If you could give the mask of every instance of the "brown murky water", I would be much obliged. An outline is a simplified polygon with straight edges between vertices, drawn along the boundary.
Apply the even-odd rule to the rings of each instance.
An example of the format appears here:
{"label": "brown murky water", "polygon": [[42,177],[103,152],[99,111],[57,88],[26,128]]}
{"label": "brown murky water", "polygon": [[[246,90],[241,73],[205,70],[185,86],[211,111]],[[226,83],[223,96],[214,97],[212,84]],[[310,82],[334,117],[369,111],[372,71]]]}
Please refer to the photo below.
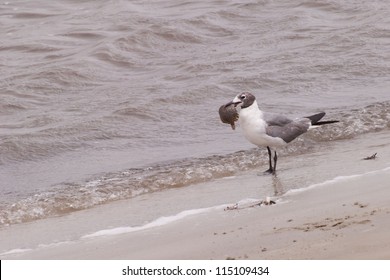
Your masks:
{"label": "brown murky water", "polygon": [[45,1],[1,1],[0,11],[0,225],[18,223],[74,211],[147,192],[192,184],[226,176],[241,170],[256,168],[265,163],[264,151],[254,151],[240,133],[240,128],[234,130],[219,121],[218,108],[242,91],[253,91],[264,109],[294,116],[325,110],[333,118],[341,119],[341,123],[307,135],[285,150],[284,155],[308,152],[315,143],[355,137],[359,135],[389,128],[390,110],[390,7],[386,1],[188,1],[73,1],[69,0]]}

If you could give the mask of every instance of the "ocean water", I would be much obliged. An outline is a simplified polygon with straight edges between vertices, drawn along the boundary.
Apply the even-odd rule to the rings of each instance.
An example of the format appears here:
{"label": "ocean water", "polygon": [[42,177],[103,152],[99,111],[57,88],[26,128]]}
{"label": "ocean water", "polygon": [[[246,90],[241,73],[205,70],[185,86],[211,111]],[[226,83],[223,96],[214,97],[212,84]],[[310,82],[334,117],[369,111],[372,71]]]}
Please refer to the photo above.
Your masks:
{"label": "ocean water", "polygon": [[281,151],[280,169],[284,158],[294,155],[309,155],[317,146],[388,130],[390,125],[390,7],[386,1],[298,1],[172,1],[106,1],[5,1],[0,3],[1,40],[0,45],[0,228],[52,217],[66,215],[150,193],[181,189],[195,184],[208,182],[248,171],[266,169],[266,151],[256,149],[243,138],[239,126],[235,131],[219,121],[218,108],[242,91],[249,91],[255,94],[261,107],[265,110],[295,116],[325,111],[329,119],[339,119],[341,123],[312,131]]}

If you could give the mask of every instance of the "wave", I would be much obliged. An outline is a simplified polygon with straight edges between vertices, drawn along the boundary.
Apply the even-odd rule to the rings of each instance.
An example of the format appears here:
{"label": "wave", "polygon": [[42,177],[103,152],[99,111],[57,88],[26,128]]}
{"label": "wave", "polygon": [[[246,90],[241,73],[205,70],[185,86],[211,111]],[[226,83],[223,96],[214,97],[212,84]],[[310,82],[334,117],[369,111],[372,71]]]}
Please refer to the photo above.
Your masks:
{"label": "wave", "polygon": [[317,141],[328,141],[349,139],[370,132],[376,132],[390,128],[390,102],[378,102],[359,109],[347,109],[338,113],[330,115],[330,118],[334,118],[340,121],[340,123],[336,125],[325,126],[319,130],[313,130],[313,133],[308,134],[308,136]]}
{"label": "wave", "polygon": [[370,176],[377,176],[387,172],[390,171],[390,167],[385,167],[385,168],[378,170],[371,171],[364,173],[360,174],[356,174],[345,176],[338,176],[332,179],[324,181],[324,182],[314,184],[306,187],[295,189],[288,190],[286,193],[284,193],[283,197],[288,197],[288,196],[297,194],[314,189],[321,187],[327,186],[340,183],[349,182]]}

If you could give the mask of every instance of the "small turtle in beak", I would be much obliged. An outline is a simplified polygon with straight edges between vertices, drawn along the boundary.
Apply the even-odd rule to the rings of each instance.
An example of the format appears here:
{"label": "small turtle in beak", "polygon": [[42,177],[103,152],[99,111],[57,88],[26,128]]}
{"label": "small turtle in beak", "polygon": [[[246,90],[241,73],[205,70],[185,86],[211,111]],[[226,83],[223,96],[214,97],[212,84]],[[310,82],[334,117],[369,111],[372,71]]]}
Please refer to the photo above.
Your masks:
{"label": "small turtle in beak", "polygon": [[235,122],[238,120],[239,116],[239,115],[236,109],[236,104],[230,102],[226,104],[221,106],[219,109],[219,115],[222,122],[225,123],[230,124],[233,130],[235,129]]}

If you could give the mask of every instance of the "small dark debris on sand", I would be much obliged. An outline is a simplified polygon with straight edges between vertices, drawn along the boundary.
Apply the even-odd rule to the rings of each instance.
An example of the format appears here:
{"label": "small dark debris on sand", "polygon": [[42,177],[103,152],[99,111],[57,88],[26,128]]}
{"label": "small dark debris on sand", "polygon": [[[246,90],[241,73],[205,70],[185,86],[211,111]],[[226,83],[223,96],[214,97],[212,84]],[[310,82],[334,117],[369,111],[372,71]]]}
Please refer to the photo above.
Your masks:
{"label": "small dark debris on sand", "polygon": [[376,159],[377,153],[374,153],[373,155],[365,157],[365,158],[362,159],[364,160],[372,160]]}

